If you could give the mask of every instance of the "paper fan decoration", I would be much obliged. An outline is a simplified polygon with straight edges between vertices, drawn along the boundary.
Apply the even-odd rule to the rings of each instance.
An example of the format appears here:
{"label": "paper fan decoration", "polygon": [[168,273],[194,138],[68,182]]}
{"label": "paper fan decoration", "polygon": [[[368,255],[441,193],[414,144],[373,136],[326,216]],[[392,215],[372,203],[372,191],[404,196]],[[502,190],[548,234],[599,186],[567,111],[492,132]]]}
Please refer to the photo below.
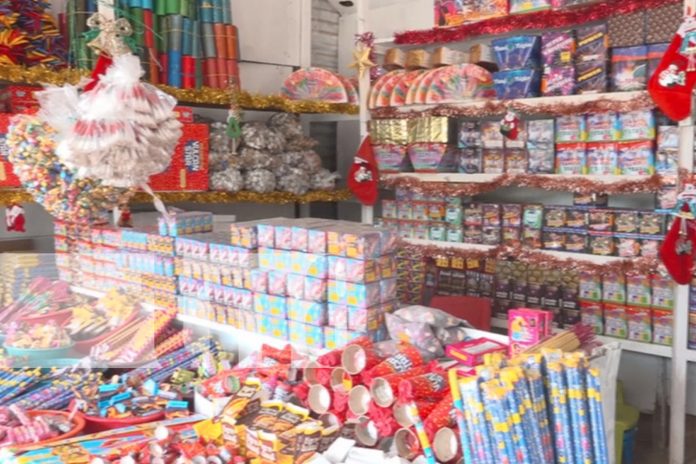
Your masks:
{"label": "paper fan decoration", "polygon": [[426,96],[426,103],[430,104],[435,103],[440,103],[489,96],[492,88],[492,76],[490,72],[479,66],[472,64],[462,64],[460,65],[454,65],[441,68],[433,80]]}
{"label": "paper fan decoration", "polygon": [[406,98],[405,105],[415,104],[416,100],[417,91],[424,79],[425,79],[436,70],[427,70],[418,75],[418,76],[411,84],[408,91]]}
{"label": "paper fan decoration", "polygon": [[283,95],[292,100],[300,100],[319,101],[333,103],[347,103],[349,100],[348,94],[340,78],[335,74],[327,70],[320,68],[305,68],[292,73],[285,81],[281,90]]}
{"label": "paper fan decoration", "polygon": [[400,80],[407,74],[403,71],[394,75],[388,80],[384,84],[381,88],[377,96],[376,107],[386,107],[390,106],[391,96],[396,86]]}
{"label": "paper fan decoration", "polygon": [[439,72],[443,68],[440,68],[428,71],[420,82],[415,92],[415,96],[414,101],[415,104],[425,104],[427,95],[434,80]]}
{"label": "paper fan decoration", "polygon": [[395,75],[404,73],[404,70],[396,70],[388,73],[384,75],[376,81],[371,90],[370,96],[368,102],[368,107],[371,109],[375,108],[377,104],[378,97],[384,84],[391,80]]}
{"label": "paper fan decoration", "polygon": [[356,86],[350,79],[344,76],[337,74],[336,76],[340,79],[346,91],[348,98],[348,102],[351,104],[359,105],[359,98]]}
{"label": "paper fan decoration", "polygon": [[406,104],[407,95],[411,87],[420,76],[426,73],[426,71],[420,70],[408,72],[400,79],[397,82],[390,96],[390,106],[402,106]]}

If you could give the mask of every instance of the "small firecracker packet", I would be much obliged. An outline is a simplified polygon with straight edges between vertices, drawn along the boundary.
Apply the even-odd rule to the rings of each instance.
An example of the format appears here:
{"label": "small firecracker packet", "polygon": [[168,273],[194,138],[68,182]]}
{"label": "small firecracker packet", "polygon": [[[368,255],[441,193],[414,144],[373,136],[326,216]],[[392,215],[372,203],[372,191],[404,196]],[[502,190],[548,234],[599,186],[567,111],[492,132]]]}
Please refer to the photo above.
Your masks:
{"label": "small firecracker packet", "polygon": [[487,338],[477,338],[479,339],[465,341],[451,345],[446,348],[446,355],[451,358],[466,366],[473,367],[483,364],[484,358],[486,355],[499,352],[504,354],[508,349],[507,345],[498,342]]}

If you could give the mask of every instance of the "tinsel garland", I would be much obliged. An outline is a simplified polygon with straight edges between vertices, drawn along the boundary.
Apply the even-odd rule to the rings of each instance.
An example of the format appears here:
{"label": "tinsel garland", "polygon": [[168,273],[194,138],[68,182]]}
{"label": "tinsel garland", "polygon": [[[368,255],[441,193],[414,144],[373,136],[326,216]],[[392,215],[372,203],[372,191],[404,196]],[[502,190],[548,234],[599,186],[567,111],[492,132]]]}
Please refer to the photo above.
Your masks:
{"label": "tinsel garland", "polygon": [[546,253],[542,250],[535,250],[519,246],[513,247],[503,245],[494,247],[489,250],[469,250],[448,246],[448,242],[443,242],[442,245],[423,245],[410,243],[403,239],[399,245],[400,251],[406,255],[426,256],[435,259],[442,257],[450,259],[455,258],[465,260],[484,260],[488,259],[507,260],[512,260],[547,269],[561,269],[578,272],[589,272],[601,276],[613,274],[648,275],[659,272],[660,263],[657,258],[646,258],[620,259],[604,264],[598,264],[579,258],[580,254],[574,253],[575,257],[559,258]]}
{"label": "tinsel garland", "polygon": [[549,10],[533,13],[510,15],[461,25],[455,27],[408,31],[395,34],[394,41],[396,45],[420,45],[456,42],[485,35],[503,34],[514,31],[533,30],[544,30],[550,28],[563,28],[602,20],[643,10],[648,10],[671,4],[682,3],[682,0],[606,0],[598,3],[566,10]]}
{"label": "tinsel garland", "polygon": [[633,93],[633,98],[627,98],[629,94],[617,93],[612,97],[598,95],[590,101],[576,101],[582,96],[551,97],[558,102],[543,104],[544,103],[532,104],[518,100],[505,101],[495,100],[465,104],[460,106],[448,104],[439,105],[431,109],[420,111],[401,111],[394,107],[381,108],[370,111],[373,119],[408,119],[432,116],[483,118],[505,114],[510,109],[524,115],[536,115],[540,114],[558,116],[581,114],[616,112],[628,112],[655,108],[655,104],[649,94],[641,91]]}
{"label": "tinsel garland", "polygon": [[503,174],[490,181],[478,183],[470,182],[428,182],[422,181],[415,176],[384,176],[381,181],[383,187],[391,189],[400,188],[427,195],[437,195],[445,197],[454,196],[470,196],[477,195],[507,187],[535,188],[551,191],[566,191],[584,194],[594,193],[601,194],[620,194],[651,193],[658,192],[662,186],[667,183],[663,177],[656,174],[646,178],[637,180],[627,176],[627,180],[619,180],[610,183],[595,180],[580,175],[576,176],[527,174]]}
{"label": "tinsel garland", "polygon": [[[243,191],[235,193],[223,192],[157,192],[158,197],[167,203],[181,203],[188,202],[195,203],[218,204],[246,202],[264,204],[280,204],[345,201],[352,198],[351,192],[346,189],[331,191],[311,191],[304,195],[296,195],[284,192],[275,192],[268,194],[260,194],[255,192]],[[32,196],[23,190],[3,189],[0,193],[0,204],[7,205],[33,202]],[[152,197],[142,192],[135,195],[130,203],[152,203]]]}
{"label": "tinsel garland", "polygon": [[[235,97],[242,108],[248,110],[272,111],[296,113],[322,113],[345,114],[358,114],[359,110],[358,106],[346,103],[340,104],[317,101],[299,101],[291,100],[279,95],[255,95],[242,91],[235,96],[228,90],[205,87],[198,89],[181,89],[164,85],[156,86],[176,98],[181,104],[199,104],[229,107]],[[43,66],[38,66],[29,68],[22,66],[0,66],[0,80],[20,84],[40,85],[46,83],[56,85],[77,84],[82,77],[89,77],[89,72],[85,70],[67,69],[55,71]]]}

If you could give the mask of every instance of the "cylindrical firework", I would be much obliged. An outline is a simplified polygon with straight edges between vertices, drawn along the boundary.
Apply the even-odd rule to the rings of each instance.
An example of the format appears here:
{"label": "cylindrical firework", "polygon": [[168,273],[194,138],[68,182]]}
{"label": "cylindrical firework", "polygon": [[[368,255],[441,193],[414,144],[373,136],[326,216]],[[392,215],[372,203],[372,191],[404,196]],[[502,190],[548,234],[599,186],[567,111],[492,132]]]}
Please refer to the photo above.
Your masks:
{"label": "cylindrical firework", "polygon": [[362,416],[368,413],[371,400],[371,397],[368,389],[363,385],[357,385],[349,392],[349,399],[348,403],[350,411],[357,416]]}
{"label": "cylindrical firework", "polygon": [[568,409],[568,398],[566,385],[561,364],[556,361],[551,361],[546,363],[548,382],[548,389],[551,412],[555,434],[555,448],[558,461],[570,464],[575,464],[573,449],[570,413]]}
{"label": "cylindrical firework", "polygon": [[607,448],[601,392],[601,386],[599,377],[599,373],[596,369],[592,368],[587,370],[588,399],[593,440],[594,460],[594,464],[607,464],[609,460]]}
{"label": "cylindrical firework", "polygon": [[351,375],[356,375],[379,364],[383,359],[373,346],[364,347],[359,345],[348,345],[342,353],[341,362],[342,367]]}
{"label": "cylindrical firework", "polygon": [[409,403],[409,414],[411,415],[414,422],[414,426],[424,455],[428,464],[437,464],[431,445],[431,443],[415,403]]}
{"label": "cylindrical firework", "polygon": [[542,448],[544,453],[544,462],[555,462],[554,442],[552,438],[544,384],[544,380],[538,367],[530,367],[526,369],[526,374],[530,392],[532,405],[532,409],[536,418],[536,422],[539,426],[541,437]]}
{"label": "cylindrical firework", "polygon": [[396,373],[405,372],[419,366],[424,364],[423,358],[418,349],[414,345],[404,343],[398,346],[399,351],[371,369],[364,373],[363,377],[366,383],[369,383],[372,379],[385,376]]}
{"label": "cylindrical firework", "polygon": [[513,454],[518,462],[522,463],[533,464],[537,462],[535,458],[536,452],[533,448],[533,435],[529,427],[531,425],[528,420],[524,403],[519,398],[515,389],[522,387],[518,384],[518,373],[517,368],[506,368],[501,371],[500,376],[504,394],[502,404],[516,440],[516,445],[513,450]]}
{"label": "cylindrical firework", "polygon": [[396,400],[396,394],[398,390],[400,381],[428,373],[430,370],[430,366],[420,366],[401,373],[397,373],[372,379],[370,386],[370,390],[374,401],[381,407],[390,407]]}
{"label": "cylindrical firework", "polygon": [[329,383],[332,391],[337,392],[348,392],[354,387],[353,377],[347,373],[345,369],[341,367],[336,367],[331,371]]}
{"label": "cylindrical firework", "polygon": [[504,404],[504,390],[496,380],[492,380],[481,384],[485,407],[491,423],[493,427],[493,438],[498,442],[496,449],[498,457],[498,463],[503,464],[511,464],[517,462],[515,452],[515,444],[511,430],[511,424],[506,415]]}
{"label": "cylindrical firework", "polygon": [[[393,415],[397,423],[402,427],[408,428],[414,425],[411,418],[408,413],[407,404],[409,403],[402,403],[398,402],[392,407]],[[416,400],[415,402],[422,417],[429,417],[441,402],[435,402],[427,400]]]}
{"label": "cylindrical firework", "polygon": [[444,372],[434,371],[404,380],[399,383],[399,401],[411,401],[417,399],[434,398],[438,399],[443,397],[449,389],[449,383]]}
{"label": "cylindrical firework", "polygon": [[436,433],[432,444],[433,451],[436,458],[439,462],[447,463],[453,461],[459,455],[459,445],[456,432],[450,428],[443,428]]}
{"label": "cylindrical firework", "polygon": [[332,399],[330,391],[325,387],[321,385],[312,385],[310,388],[307,401],[310,410],[318,414],[324,414],[328,412],[332,403]]}
{"label": "cylindrical firework", "polygon": [[479,388],[478,379],[473,377],[460,379],[459,384],[460,391],[465,410],[465,415],[472,451],[474,455],[474,462],[485,464],[492,464],[496,463],[493,445],[488,430],[488,426],[484,407]]}
{"label": "cylindrical firework", "polygon": [[455,417],[459,433],[460,446],[462,451],[464,464],[473,464],[473,460],[471,452],[471,448],[465,418],[465,412],[460,391],[459,390],[459,378],[457,368],[451,368],[448,373],[448,378],[450,386],[450,390],[452,397],[455,410]]}
{"label": "cylindrical firework", "polygon": [[583,463],[592,462],[593,456],[591,432],[589,418],[589,412],[587,400],[587,389],[584,363],[585,359],[580,352],[572,354],[567,354],[564,358],[564,367],[568,386],[569,406],[571,417],[574,441],[575,458],[578,463]]}

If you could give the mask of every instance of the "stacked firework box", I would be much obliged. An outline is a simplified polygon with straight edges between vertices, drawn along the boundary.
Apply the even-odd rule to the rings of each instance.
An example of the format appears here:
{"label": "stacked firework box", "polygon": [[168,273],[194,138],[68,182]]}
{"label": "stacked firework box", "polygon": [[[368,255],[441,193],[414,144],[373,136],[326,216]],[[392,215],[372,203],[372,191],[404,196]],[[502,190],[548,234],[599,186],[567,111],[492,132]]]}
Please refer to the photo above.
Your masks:
{"label": "stacked firework box", "polygon": [[51,280],[59,278],[55,262],[55,255],[47,253],[2,253],[0,256],[0,281],[3,291],[0,303],[8,303],[15,300],[24,293],[30,283],[37,277],[44,277]]}
{"label": "stacked firework box", "polygon": [[[222,0],[119,0],[116,14],[129,20],[133,27],[135,40],[147,80],[155,84],[163,84],[178,88],[191,89],[205,87],[224,89],[233,86],[239,89],[239,50],[237,29],[232,23],[231,2]],[[88,68],[94,65],[81,35],[86,29],[85,23],[91,12],[96,11],[90,0],[74,0],[70,7],[74,13],[69,22],[69,29],[73,42],[77,41],[77,51],[74,60],[79,67]]]}
{"label": "stacked firework box", "polygon": [[390,231],[346,222],[311,219],[277,219],[233,224],[230,231],[212,232],[212,217],[209,213],[177,212],[170,222],[144,229],[86,228],[56,221],[55,237],[61,278],[85,287],[104,291],[114,287],[135,289],[147,301],[162,307],[178,307],[180,313],[316,348],[342,346],[362,335],[377,340],[384,337],[384,313],[394,310],[396,295],[396,269],[393,254],[396,238]]}

